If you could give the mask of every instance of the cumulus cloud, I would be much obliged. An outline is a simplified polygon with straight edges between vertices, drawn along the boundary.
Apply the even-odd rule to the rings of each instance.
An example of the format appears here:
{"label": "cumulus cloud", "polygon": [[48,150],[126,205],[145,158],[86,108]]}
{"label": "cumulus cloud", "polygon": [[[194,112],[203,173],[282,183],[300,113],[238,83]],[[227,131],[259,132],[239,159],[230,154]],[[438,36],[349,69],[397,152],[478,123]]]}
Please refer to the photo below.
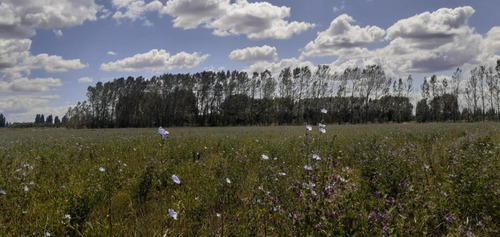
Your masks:
{"label": "cumulus cloud", "polygon": [[100,69],[106,71],[141,71],[145,70],[156,71],[165,71],[183,68],[192,68],[198,65],[207,59],[209,56],[208,54],[200,56],[197,52],[190,54],[185,52],[181,52],[174,55],[171,55],[164,50],[154,49],[143,54],[139,54],[116,61],[101,64]]}
{"label": "cumulus cloud", "polygon": [[381,41],[385,34],[384,30],[376,26],[368,26],[362,27],[350,24],[356,21],[350,16],[346,14],[342,14],[332,21],[329,28],[322,32],[318,32],[317,38],[306,45],[303,55],[306,56],[321,56],[345,54],[349,51],[350,53],[354,49],[362,47],[368,44]]}
{"label": "cumulus cloud", "polygon": [[500,27],[498,26],[491,28],[487,34],[487,36],[485,40],[486,48],[489,52],[495,53],[499,53],[500,51]]}
{"label": "cumulus cloud", "polygon": [[93,82],[93,78],[87,77],[82,77],[78,79],[78,82],[81,83],[91,83]]}
{"label": "cumulus cloud", "polygon": [[[466,6],[453,9],[442,8],[432,12],[425,12],[398,21],[385,30],[375,26],[363,26],[352,25],[356,21],[351,17],[344,14],[333,20],[329,28],[323,32],[319,32],[317,38],[306,45],[301,57],[324,56],[339,56],[336,60],[330,64],[332,70],[341,71],[348,67],[363,67],[369,64],[383,65],[388,76],[396,76],[411,73],[430,73],[448,70],[467,65],[479,64],[499,51],[500,29],[492,28],[485,39],[468,25],[468,20],[474,13],[474,8]],[[367,44],[383,41],[389,41],[388,45],[374,49],[368,49]]]}
{"label": "cumulus cloud", "polygon": [[267,61],[274,61],[278,58],[277,52],[275,47],[271,47],[267,45],[263,45],[265,46],[257,47],[249,47],[242,49],[238,49],[234,50],[230,53],[229,58],[232,60],[248,62]]}
{"label": "cumulus cloud", "polygon": [[145,17],[144,15],[149,12],[159,12],[163,9],[163,4],[159,1],[155,0],[150,2],[146,4],[144,0],[112,0],[112,5],[118,9],[112,16],[115,20],[128,19],[132,21],[143,20],[147,25],[151,24]]}
{"label": "cumulus cloud", "polygon": [[290,17],[290,8],[285,6],[279,7],[266,2],[256,2],[250,3],[245,0],[239,0],[233,3],[228,0],[210,0],[212,1],[198,0],[187,1],[179,0],[168,1],[162,11],[163,14],[167,14],[173,17],[174,27],[186,29],[194,29],[201,25],[209,29],[213,29],[212,33],[219,36],[238,35],[245,35],[250,39],[263,39],[267,38],[282,39],[287,39],[295,34],[299,34],[315,26],[311,23],[294,21],[290,22],[283,19]]}
{"label": "cumulus cloud", "polygon": [[18,78],[12,81],[4,81],[0,80],[0,91],[7,92],[41,92],[48,91],[52,87],[58,87],[62,86],[61,80],[57,78],[41,78],[29,79],[25,77],[21,77],[23,78]]}
{"label": "cumulus cloud", "polygon": [[0,78],[0,91],[47,91],[52,87],[58,87],[62,85],[60,79],[54,78],[40,78],[30,79],[26,77],[30,75],[31,70],[42,69],[48,72],[66,72],[70,70],[80,69],[86,66],[80,62],[80,59],[66,60],[59,56],[45,54],[31,55],[29,51],[31,44],[31,40],[27,39],[18,40],[10,39],[0,39],[0,73],[3,74]]}
{"label": "cumulus cloud", "polygon": [[25,0],[21,1],[17,0],[5,0],[0,3],[0,15],[2,15],[0,22],[0,38],[8,39],[11,38],[27,38],[35,34],[35,28],[50,29],[69,27],[82,24],[85,20],[96,20],[96,14],[99,8],[93,0],[83,0],[79,1],[65,0]]}
{"label": "cumulus cloud", "polygon": [[459,7],[454,9],[444,8],[439,9],[433,12],[426,12],[404,19],[400,20],[387,29],[387,39],[393,39],[399,37],[404,38],[424,40],[444,39],[448,39],[451,41],[454,35],[462,34],[464,31],[468,31],[467,23],[468,19],[475,11],[472,7],[468,6],[464,7]]}
{"label": "cumulus cloud", "polygon": [[65,114],[69,106],[49,106],[49,102],[61,98],[57,95],[38,95],[34,94],[32,95],[26,95],[10,96],[0,97],[0,112],[6,116],[8,122],[33,122],[35,118],[36,114],[41,114],[57,116],[61,119]]}
{"label": "cumulus cloud", "polygon": [[256,72],[260,73],[266,70],[269,70],[275,77],[280,73],[282,69],[288,67],[292,68],[303,67],[308,66],[312,71],[315,67],[315,66],[312,62],[308,61],[304,61],[300,59],[296,58],[289,58],[287,59],[283,59],[277,62],[272,62],[260,61],[255,63],[244,69],[243,70],[250,74],[254,72]]}

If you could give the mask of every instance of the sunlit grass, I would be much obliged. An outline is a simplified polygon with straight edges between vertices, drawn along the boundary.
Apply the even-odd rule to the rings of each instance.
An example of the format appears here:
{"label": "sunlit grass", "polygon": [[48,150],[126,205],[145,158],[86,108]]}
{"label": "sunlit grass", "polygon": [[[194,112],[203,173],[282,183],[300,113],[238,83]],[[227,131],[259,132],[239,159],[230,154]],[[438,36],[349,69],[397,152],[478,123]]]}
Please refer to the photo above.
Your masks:
{"label": "sunlit grass", "polygon": [[163,140],[157,128],[96,130],[36,129],[0,129],[0,235],[25,235],[46,236],[83,235],[87,236],[120,235],[157,236],[164,235],[209,236],[218,235],[239,236],[274,235],[397,235],[455,235],[498,236],[500,227],[500,125],[496,123],[435,124],[327,125],[323,134],[316,125],[310,131],[305,126],[275,127],[179,128],[167,128],[169,136]]}

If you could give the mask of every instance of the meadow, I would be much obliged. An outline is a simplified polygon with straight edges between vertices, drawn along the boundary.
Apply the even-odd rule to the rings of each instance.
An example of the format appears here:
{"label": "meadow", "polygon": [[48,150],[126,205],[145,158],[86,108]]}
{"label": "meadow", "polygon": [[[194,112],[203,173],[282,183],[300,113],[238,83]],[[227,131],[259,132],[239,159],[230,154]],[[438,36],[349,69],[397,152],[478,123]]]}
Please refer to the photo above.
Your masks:
{"label": "meadow", "polygon": [[165,140],[158,134],[158,128],[81,130],[77,129],[0,129],[0,236],[260,236],[500,236],[500,123],[438,123],[410,124],[327,125],[324,134],[316,124],[309,130],[304,126],[166,128],[170,133]]}

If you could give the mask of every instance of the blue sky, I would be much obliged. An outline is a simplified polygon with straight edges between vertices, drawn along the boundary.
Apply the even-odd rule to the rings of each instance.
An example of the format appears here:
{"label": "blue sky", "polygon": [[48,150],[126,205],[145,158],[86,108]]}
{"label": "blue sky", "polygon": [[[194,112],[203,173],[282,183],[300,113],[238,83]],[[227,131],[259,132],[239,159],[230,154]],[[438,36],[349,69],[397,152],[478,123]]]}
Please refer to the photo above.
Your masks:
{"label": "blue sky", "polygon": [[389,77],[405,77],[411,73],[419,87],[423,77],[432,75],[449,76],[454,68],[461,67],[464,71],[480,64],[494,64],[500,52],[500,21],[498,17],[500,1],[494,0],[465,1],[461,0],[277,0],[273,1],[185,0],[156,1],[146,0],[0,0],[0,110],[10,122],[32,122],[38,113],[63,116],[68,107],[86,99],[86,88],[100,81],[108,81],[118,77],[139,76],[149,77],[166,73],[189,73],[207,70],[245,70],[250,72],[268,69],[277,75],[282,67],[313,66],[326,63],[335,71],[341,71],[347,67],[381,64]]}

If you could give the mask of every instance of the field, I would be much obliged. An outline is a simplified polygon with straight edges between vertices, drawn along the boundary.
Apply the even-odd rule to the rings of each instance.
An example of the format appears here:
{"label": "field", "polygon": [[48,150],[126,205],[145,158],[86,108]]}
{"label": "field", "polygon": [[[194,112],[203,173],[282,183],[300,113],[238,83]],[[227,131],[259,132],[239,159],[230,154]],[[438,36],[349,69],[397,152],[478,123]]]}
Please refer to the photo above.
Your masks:
{"label": "field", "polygon": [[305,236],[365,236],[369,235],[500,236],[500,123],[438,123],[432,124],[327,125],[325,133],[321,133],[316,125],[308,132],[305,126],[201,128],[166,128],[170,133],[167,139],[162,139],[156,128],[146,129],[79,130],[63,129],[0,129],[0,236],[180,236]]}

